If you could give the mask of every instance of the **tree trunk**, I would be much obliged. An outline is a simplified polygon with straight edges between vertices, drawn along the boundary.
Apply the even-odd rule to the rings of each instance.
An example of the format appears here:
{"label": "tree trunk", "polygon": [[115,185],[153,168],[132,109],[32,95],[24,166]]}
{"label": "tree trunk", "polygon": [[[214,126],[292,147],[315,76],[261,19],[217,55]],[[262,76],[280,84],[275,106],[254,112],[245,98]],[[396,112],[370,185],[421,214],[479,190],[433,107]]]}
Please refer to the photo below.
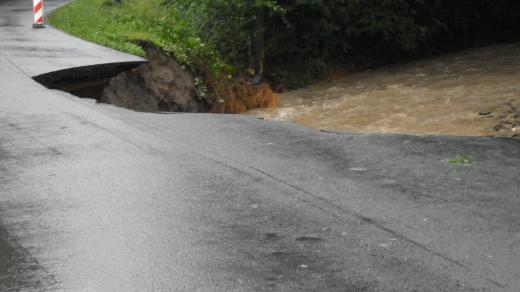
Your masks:
{"label": "tree trunk", "polygon": [[256,18],[255,23],[252,39],[252,67],[255,71],[255,75],[260,76],[263,74],[263,70],[265,54],[265,29],[266,31],[265,23],[266,11],[264,7],[257,7],[255,14]]}

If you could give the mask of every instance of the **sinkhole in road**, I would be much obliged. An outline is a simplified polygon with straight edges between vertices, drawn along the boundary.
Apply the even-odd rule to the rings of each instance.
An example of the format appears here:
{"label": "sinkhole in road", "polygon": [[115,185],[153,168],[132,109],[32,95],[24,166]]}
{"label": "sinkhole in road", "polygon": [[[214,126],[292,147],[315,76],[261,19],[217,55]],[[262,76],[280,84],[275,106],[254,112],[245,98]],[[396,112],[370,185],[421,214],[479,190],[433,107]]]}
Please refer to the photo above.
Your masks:
{"label": "sinkhole in road", "polygon": [[243,113],[250,109],[264,107],[276,107],[279,103],[279,97],[267,82],[255,83],[243,76],[239,76],[232,80],[212,81],[204,79],[204,74],[196,69],[178,62],[174,57],[156,48],[152,45],[142,44],[146,52],[147,61],[104,64],[72,68],[39,75],[32,78],[48,88],[64,91],[79,97],[94,99],[101,103],[105,103],[139,112],[160,113],[182,112],[187,113]]}
{"label": "sinkhole in road", "polygon": [[139,112],[161,113],[170,112],[206,113],[210,111],[210,104],[199,91],[196,85],[196,78],[193,73],[171,57],[161,52],[147,53],[150,61],[115,63],[78,67],[52,72],[33,77],[33,79],[48,88],[67,92],[78,97],[94,99],[101,103],[105,103]]}
{"label": "sinkhole in road", "polygon": [[103,91],[111,79],[119,74],[133,69],[147,62],[145,61],[138,61],[134,62],[111,63],[78,67],[71,68],[47,73],[33,77],[33,79],[44,86],[49,89],[54,89],[64,91],[76,96],[83,98],[90,98],[99,101]]}

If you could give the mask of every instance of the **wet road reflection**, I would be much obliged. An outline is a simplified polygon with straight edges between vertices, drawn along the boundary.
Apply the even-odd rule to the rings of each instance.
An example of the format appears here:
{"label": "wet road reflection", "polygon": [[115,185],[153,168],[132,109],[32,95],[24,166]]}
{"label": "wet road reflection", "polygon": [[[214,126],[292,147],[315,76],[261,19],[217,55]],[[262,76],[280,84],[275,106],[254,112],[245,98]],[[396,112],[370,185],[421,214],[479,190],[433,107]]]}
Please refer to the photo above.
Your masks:
{"label": "wet road reflection", "polygon": [[9,235],[0,222],[0,291],[21,291],[25,290],[30,291],[39,291],[52,288],[55,284],[53,279],[36,260],[30,257],[27,251],[17,244],[16,240],[9,236]]}

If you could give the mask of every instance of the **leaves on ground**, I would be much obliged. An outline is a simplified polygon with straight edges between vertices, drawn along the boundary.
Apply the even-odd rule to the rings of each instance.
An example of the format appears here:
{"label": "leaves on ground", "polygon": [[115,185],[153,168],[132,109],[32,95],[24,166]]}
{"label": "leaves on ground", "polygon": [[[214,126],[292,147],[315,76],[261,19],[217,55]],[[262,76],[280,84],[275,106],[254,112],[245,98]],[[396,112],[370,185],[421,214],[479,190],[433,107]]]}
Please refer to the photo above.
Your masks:
{"label": "leaves on ground", "polygon": [[465,156],[465,155],[463,156],[457,156],[453,159],[448,160],[448,163],[456,165],[460,165],[461,164],[466,165],[473,164],[474,162],[469,156]]}

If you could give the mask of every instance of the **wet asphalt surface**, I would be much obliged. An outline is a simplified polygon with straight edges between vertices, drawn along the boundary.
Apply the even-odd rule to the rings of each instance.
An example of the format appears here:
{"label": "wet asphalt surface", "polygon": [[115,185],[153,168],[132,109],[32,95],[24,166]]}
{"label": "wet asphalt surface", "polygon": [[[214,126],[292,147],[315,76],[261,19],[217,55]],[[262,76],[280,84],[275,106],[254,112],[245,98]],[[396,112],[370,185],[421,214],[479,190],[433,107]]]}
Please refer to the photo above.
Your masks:
{"label": "wet asphalt surface", "polygon": [[[86,43],[49,28],[35,31],[30,28],[31,16],[24,1],[0,0],[0,291],[368,291],[520,291],[520,141],[515,139],[435,137],[325,133],[289,124],[264,121],[245,116],[137,113],[77,98],[62,92],[46,89],[32,80],[32,76],[65,68],[111,62],[132,61],[136,58]],[[475,162],[470,165],[452,165],[446,161],[458,155],[469,155]],[[50,8],[64,2],[53,0],[46,3]]]}

